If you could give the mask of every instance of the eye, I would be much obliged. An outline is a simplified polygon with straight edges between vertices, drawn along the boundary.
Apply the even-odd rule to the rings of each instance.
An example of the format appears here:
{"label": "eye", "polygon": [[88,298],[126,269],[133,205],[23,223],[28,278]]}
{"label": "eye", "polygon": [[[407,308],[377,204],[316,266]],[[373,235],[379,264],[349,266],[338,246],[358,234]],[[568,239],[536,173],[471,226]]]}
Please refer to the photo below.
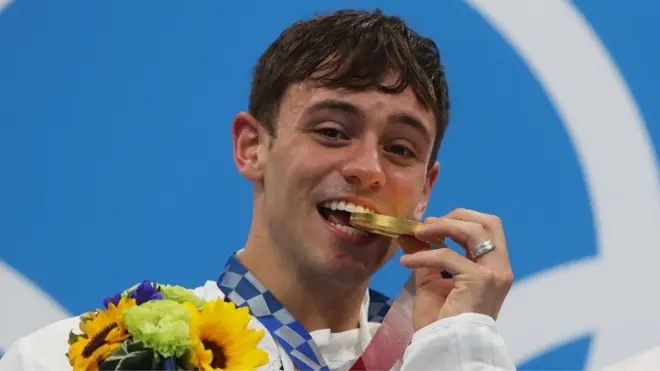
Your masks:
{"label": "eye", "polygon": [[317,129],[317,133],[326,138],[328,138],[332,140],[347,140],[349,139],[347,135],[346,135],[341,131],[337,129],[333,128],[323,128],[318,130]]}
{"label": "eye", "polygon": [[386,146],[385,150],[398,156],[409,158],[415,158],[416,156],[414,152],[406,146],[397,144],[389,146],[387,148]]}

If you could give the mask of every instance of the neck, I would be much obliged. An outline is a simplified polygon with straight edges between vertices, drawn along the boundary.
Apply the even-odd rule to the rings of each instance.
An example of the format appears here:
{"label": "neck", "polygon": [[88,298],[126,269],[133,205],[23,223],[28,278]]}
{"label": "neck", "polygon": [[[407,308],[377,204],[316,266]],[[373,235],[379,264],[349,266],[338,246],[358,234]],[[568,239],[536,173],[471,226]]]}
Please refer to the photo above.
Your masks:
{"label": "neck", "polygon": [[340,332],[357,328],[359,324],[360,309],[368,286],[368,282],[361,285],[338,285],[331,279],[323,280],[309,272],[302,272],[291,259],[287,259],[281,252],[273,248],[272,241],[265,235],[257,233],[252,229],[245,248],[237,257],[241,262],[280,302],[305,329],[310,332],[321,329],[329,329],[333,332]]}

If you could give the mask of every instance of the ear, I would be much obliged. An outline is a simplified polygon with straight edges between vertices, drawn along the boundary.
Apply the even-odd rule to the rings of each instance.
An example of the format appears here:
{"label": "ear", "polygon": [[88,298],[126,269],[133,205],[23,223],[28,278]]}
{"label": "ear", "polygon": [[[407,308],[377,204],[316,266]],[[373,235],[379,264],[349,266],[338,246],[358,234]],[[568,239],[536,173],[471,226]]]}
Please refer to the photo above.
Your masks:
{"label": "ear", "polygon": [[263,166],[267,153],[264,149],[264,141],[265,131],[261,129],[259,121],[247,112],[240,112],[234,119],[232,126],[233,150],[235,163],[240,174],[249,180],[254,181],[261,181],[263,178]]}
{"label": "ear", "polygon": [[414,214],[414,220],[421,221],[427,209],[430,197],[431,191],[436,181],[437,177],[439,173],[440,166],[439,162],[436,161],[429,171],[428,171],[421,199],[418,203],[415,209]]}

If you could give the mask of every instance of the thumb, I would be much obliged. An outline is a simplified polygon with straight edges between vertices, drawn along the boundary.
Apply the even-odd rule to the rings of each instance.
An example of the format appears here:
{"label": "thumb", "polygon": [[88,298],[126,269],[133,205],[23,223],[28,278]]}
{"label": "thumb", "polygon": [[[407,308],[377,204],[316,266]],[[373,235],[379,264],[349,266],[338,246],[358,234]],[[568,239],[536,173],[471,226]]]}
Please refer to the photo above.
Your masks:
{"label": "thumb", "polygon": [[420,240],[413,236],[403,235],[398,238],[397,241],[405,254],[413,254],[417,252],[431,249],[431,246],[427,243]]}

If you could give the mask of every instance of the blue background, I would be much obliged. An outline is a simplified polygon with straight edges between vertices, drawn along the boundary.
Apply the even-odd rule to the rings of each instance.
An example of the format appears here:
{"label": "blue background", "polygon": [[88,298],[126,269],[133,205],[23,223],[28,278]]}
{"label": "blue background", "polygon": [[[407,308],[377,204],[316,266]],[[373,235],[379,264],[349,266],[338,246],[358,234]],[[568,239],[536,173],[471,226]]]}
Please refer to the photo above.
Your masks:
{"label": "blue background", "polygon": [[[0,13],[0,258],[35,282],[72,314],[97,306],[101,297],[146,278],[194,287],[208,279],[215,279],[228,254],[242,247],[248,231],[252,208],[250,184],[238,176],[232,161],[230,127],[233,115],[247,106],[251,70],[260,53],[290,23],[319,11],[346,7],[375,8],[401,16],[420,32],[437,40],[447,70],[453,107],[452,120],[440,157],[443,166],[429,214],[442,214],[460,206],[500,215],[506,224],[513,265],[518,279],[555,265],[596,254],[592,213],[581,170],[566,131],[541,86],[518,55],[486,21],[460,1],[420,2],[414,6],[391,1],[333,1],[332,6],[302,1],[256,2],[197,2],[151,1],[123,3],[95,1],[47,2],[17,1]],[[575,2],[611,54],[634,96],[657,148],[660,140],[660,48],[656,46],[660,28],[655,15],[660,9],[658,2],[592,1]],[[589,342],[587,337],[548,353],[521,368],[582,369]],[[373,286],[394,297],[408,273],[394,264],[378,274]],[[550,230],[571,244],[558,247],[536,240]],[[474,174],[499,179],[491,188],[477,187]],[[495,144],[497,150],[489,151],[487,160],[473,149]]]}

